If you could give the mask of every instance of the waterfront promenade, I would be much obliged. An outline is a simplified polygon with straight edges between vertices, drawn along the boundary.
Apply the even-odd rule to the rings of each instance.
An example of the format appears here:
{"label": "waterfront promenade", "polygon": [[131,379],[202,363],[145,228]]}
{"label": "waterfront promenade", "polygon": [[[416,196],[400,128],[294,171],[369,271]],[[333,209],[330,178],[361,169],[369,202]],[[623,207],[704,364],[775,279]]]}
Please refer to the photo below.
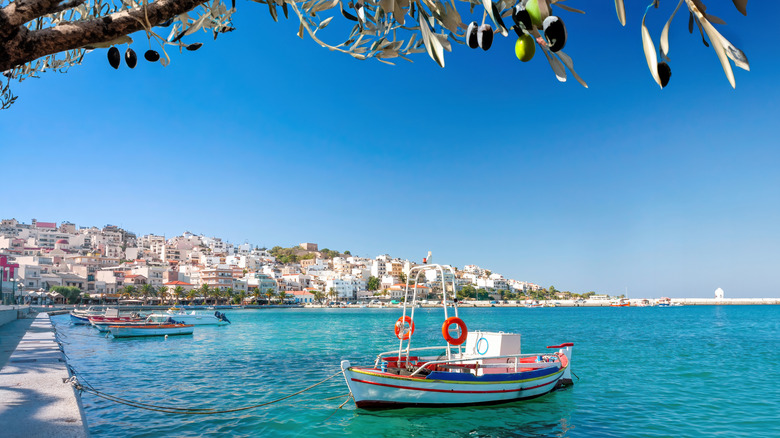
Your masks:
{"label": "waterfront promenade", "polygon": [[89,437],[79,399],[71,385],[64,382],[70,377],[64,357],[56,341],[54,330],[48,314],[40,313],[27,318],[14,320],[0,326],[0,424],[2,428],[0,435],[7,438],[18,437]]}

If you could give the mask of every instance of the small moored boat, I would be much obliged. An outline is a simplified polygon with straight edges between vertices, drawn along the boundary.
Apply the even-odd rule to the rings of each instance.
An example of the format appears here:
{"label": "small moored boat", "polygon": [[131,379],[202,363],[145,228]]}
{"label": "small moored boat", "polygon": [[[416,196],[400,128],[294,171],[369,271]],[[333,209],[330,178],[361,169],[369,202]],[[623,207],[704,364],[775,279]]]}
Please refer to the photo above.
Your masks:
{"label": "small moored boat", "polygon": [[218,311],[211,313],[202,313],[194,311],[187,313],[183,311],[174,311],[170,309],[165,313],[154,313],[149,316],[154,321],[158,322],[168,320],[169,318],[180,323],[195,325],[224,325],[231,323],[225,314]]}
{"label": "small moored boat", "polygon": [[[395,333],[400,342],[397,350],[380,353],[372,366],[353,366],[346,359],[340,363],[352,397],[359,408],[379,409],[412,406],[443,407],[500,403],[542,396],[561,386],[571,384],[571,358],[573,343],[568,343],[547,347],[558,351],[539,353],[521,353],[520,334],[497,332],[469,331],[464,321],[458,317],[457,303],[446,298],[447,293],[456,294],[454,269],[445,265],[426,265],[413,268],[408,275],[402,316],[395,325]],[[415,283],[419,283],[421,274],[431,270],[436,271],[443,290],[442,306],[445,314],[442,333],[447,345],[411,348],[415,328],[416,288],[410,293],[409,282],[416,273]],[[452,284],[445,282],[445,278],[452,278]]]}
{"label": "small moored boat", "polygon": [[192,334],[194,330],[194,326],[189,324],[172,323],[162,324],[153,324],[127,325],[119,325],[109,326],[109,331],[115,338],[128,337],[160,336],[171,335],[185,335]]}
{"label": "small moored boat", "polygon": [[86,309],[75,309],[70,312],[70,317],[72,324],[77,325],[90,325],[89,316],[96,316],[101,315],[105,312],[103,310],[99,310],[96,308],[91,306]]}

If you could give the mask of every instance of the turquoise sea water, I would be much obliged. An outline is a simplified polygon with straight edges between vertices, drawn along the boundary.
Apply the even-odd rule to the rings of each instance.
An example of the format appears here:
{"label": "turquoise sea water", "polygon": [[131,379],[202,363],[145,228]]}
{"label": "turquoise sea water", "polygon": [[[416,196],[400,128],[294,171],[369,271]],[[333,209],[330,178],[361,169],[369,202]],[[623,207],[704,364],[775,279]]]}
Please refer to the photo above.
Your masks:
{"label": "turquoise sea water", "polygon": [[[95,437],[228,436],[515,437],[640,437],[723,436],[780,437],[780,306],[704,306],[663,308],[460,308],[460,315],[471,329],[522,333],[522,352],[543,352],[545,346],[574,341],[573,363],[575,386],[532,400],[489,407],[376,411],[357,410],[352,402],[337,410],[349,393],[341,375],[303,394],[273,405],[236,413],[204,416],[159,413],[117,404],[84,392],[82,398],[90,431]],[[256,404],[298,391],[339,371],[340,360],[348,359],[354,364],[372,363],[376,354],[399,347],[392,326],[401,313],[399,309],[272,309],[226,311],[233,324],[222,327],[197,327],[194,335],[164,338],[106,339],[90,327],[70,325],[67,315],[53,318],[71,365],[80,377],[101,391],[119,397],[152,404],[227,409]],[[441,309],[417,309],[415,338],[421,341],[415,345],[441,345]]]}

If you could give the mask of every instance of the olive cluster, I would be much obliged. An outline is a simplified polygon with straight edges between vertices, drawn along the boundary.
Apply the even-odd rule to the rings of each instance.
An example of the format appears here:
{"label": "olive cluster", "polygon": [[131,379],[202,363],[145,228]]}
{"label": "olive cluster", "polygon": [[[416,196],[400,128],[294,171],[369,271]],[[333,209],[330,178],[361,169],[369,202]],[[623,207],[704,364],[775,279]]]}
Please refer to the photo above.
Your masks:
{"label": "olive cluster", "polygon": [[[563,21],[560,17],[551,15],[542,20],[538,0],[520,0],[512,10],[513,28],[518,36],[515,48],[516,55],[521,61],[526,62],[532,59],[535,53],[535,41],[534,34],[538,35],[539,29],[543,32],[546,45],[551,52],[557,52],[564,48],[567,38],[567,31]],[[479,25],[473,21],[468,25],[465,36],[467,45],[474,49],[479,47],[486,51],[491,47],[494,33],[491,24],[485,24]],[[497,10],[494,7],[493,16],[497,18],[500,29],[504,27]]]}
{"label": "olive cluster", "polygon": [[476,22],[472,21],[469,25],[466,32],[466,41],[468,46],[473,49],[479,47],[486,51],[492,46],[493,36],[493,30],[491,24],[486,24],[478,25]]}
{"label": "olive cluster", "polygon": [[535,49],[533,33],[541,29],[543,33],[546,44],[550,51],[557,52],[564,48],[567,40],[567,31],[563,20],[557,16],[551,15],[542,20],[538,0],[522,0],[512,9],[512,18],[515,24],[513,27],[518,36],[515,48],[516,54],[521,61],[526,62],[534,57]]}
{"label": "olive cluster", "polygon": [[[121,62],[121,56],[118,48],[112,46],[108,51],[108,60],[111,67],[118,69]],[[135,52],[132,48],[127,48],[124,57],[127,66],[132,69],[136,67],[137,63],[137,56]],[[160,60],[160,55],[157,51],[149,49],[144,54],[144,58],[150,62],[156,62]],[[193,43],[184,47],[191,52],[197,50],[202,46],[202,43]]]}

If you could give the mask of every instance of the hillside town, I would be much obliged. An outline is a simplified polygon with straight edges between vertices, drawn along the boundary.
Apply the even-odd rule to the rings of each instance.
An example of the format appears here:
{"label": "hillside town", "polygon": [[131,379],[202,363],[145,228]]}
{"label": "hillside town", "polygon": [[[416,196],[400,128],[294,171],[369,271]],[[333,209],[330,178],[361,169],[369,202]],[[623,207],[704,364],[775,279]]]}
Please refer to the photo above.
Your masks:
{"label": "hillside town", "polygon": [[[60,303],[71,301],[117,304],[137,302],[155,304],[173,302],[243,304],[339,302],[377,302],[403,300],[406,275],[414,265],[424,262],[393,258],[386,254],[366,258],[318,247],[317,243],[304,243],[292,248],[260,248],[247,243],[235,245],[218,237],[208,237],[187,232],[171,238],[152,234],[140,236],[114,225],[81,227],[69,222],[44,222],[33,219],[29,225],[13,219],[3,219],[0,223],[0,285],[5,303]],[[456,270],[454,282],[463,298],[502,300],[528,296],[545,290],[532,283],[505,278],[500,274],[472,265]],[[441,291],[432,290],[431,285],[437,278],[413,280],[419,296],[434,298]],[[76,291],[75,299],[68,299],[64,291]]]}

